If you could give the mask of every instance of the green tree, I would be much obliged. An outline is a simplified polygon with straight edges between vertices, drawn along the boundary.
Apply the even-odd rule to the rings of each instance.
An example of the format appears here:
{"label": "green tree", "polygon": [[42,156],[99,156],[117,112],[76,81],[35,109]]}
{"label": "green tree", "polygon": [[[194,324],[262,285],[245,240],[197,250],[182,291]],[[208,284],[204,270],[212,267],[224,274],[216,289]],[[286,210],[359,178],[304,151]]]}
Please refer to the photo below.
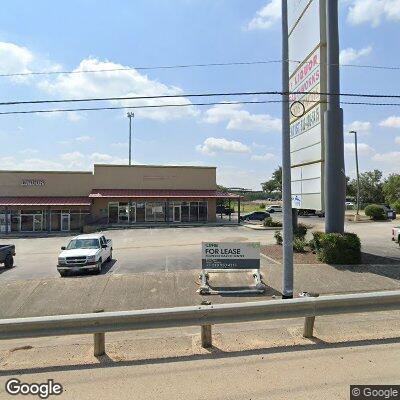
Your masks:
{"label": "green tree", "polygon": [[394,173],[389,175],[386,179],[383,184],[383,191],[385,198],[386,202],[393,204],[398,201],[400,201],[400,174],[394,174]]}
{"label": "green tree", "polygon": [[[385,198],[383,191],[382,172],[376,169],[374,170],[365,172],[360,174],[360,202],[364,204],[371,204],[375,203],[378,204],[384,202]],[[348,183],[355,190],[357,186],[357,182],[355,178]]]}
{"label": "green tree", "polygon": [[357,193],[356,188],[356,184],[355,180],[351,181],[351,178],[347,176],[346,177],[346,198],[355,198]]}
{"label": "green tree", "polygon": [[273,173],[271,179],[261,184],[262,188],[264,192],[269,193],[278,192],[281,196],[282,192],[282,168],[280,165]]}

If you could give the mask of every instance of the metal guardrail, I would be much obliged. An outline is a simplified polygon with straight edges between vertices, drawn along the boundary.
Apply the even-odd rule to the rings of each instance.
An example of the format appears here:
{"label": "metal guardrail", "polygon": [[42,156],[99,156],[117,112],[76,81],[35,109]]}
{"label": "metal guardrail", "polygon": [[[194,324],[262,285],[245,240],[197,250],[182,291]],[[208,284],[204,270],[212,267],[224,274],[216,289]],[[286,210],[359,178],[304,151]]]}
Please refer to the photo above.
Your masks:
{"label": "metal guardrail", "polygon": [[[104,333],[108,332],[164,328],[201,325],[202,329],[202,342],[204,347],[211,347],[211,325],[219,324],[306,317],[306,324],[310,317],[327,315],[395,310],[400,310],[400,291],[387,291],[357,294],[333,295],[318,297],[305,297],[286,300],[275,300],[251,302],[155,309],[66,315],[35,317],[0,320],[0,339],[8,339],[85,334],[94,334],[95,342],[95,355],[100,355],[105,353]],[[312,337],[312,328],[308,326],[303,336]]]}

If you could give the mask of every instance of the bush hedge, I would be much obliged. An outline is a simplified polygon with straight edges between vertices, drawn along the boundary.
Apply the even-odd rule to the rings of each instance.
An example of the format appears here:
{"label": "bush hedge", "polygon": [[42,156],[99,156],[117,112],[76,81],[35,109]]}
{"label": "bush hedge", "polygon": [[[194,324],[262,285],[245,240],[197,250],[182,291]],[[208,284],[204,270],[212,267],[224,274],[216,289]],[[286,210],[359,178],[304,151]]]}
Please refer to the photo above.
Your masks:
{"label": "bush hedge", "polygon": [[294,252],[299,253],[305,253],[308,245],[307,241],[302,237],[296,236],[295,236],[293,240],[293,248]]}
{"label": "bush hedge", "polygon": [[397,201],[393,203],[393,209],[397,212],[395,213],[400,214],[400,200],[397,200]]}
{"label": "bush hedge", "polygon": [[383,207],[375,204],[370,204],[372,205],[368,205],[365,209],[365,215],[370,217],[373,220],[386,220],[387,218],[387,216]]}
{"label": "bush hedge", "polygon": [[278,231],[275,231],[274,237],[276,241],[276,244],[281,245],[283,244],[283,241],[282,232],[277,230]]}
{"label": "bush hedge", "polygon": [[317,253],[317,258],[324,263],[333,264],[359,264],[361,261],[361,243],[359,238],[356,234],[350,233],[339,234],[337,233],[330,233],[326,234],[321,232],[314,232],[311,246]]}
{"label": "bush hedge", "polygon": [[263,224],[266,227],[282,227],[282,222],[278,221],[275,221],[271,218],[273,217],[268,217],[264,219]]}

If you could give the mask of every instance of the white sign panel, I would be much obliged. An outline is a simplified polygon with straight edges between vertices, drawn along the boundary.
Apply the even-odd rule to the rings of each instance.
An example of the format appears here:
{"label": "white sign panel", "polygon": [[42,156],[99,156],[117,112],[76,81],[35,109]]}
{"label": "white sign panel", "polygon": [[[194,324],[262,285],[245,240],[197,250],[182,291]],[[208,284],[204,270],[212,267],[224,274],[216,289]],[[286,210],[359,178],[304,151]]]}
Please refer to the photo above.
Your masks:
{"label": "white sign panel", "polygon": [[[289,68],[290,80],[289,84],[290,92],[290,106],[297,102],[291,109],[295,111],[291,117],[290,133],[292,177],[292,204],[294,208],[313,209],[319,210],[323,209],[323,176],[324,150],[323,146],[325,101],[325,96],[319,94],[326,91],[326,40],[325,17],[326,0],[288,0],[289,47],[289,59],[297,62],[291,62]],[[299,111],[303,111],[303,116]]]}
{"label": "white sign panel", "polygon": [[288,3],[288,25],[289,33],[290,33],[295,25],[302,15],[306,8],[312,0],[289,0]]}
{"label": "white sign panel", "polygon": [[[299,21],[289,36],[289,58],[291,61],[295,61],[303,62],[321,43],[320,16],[320,0],[312,0]],[[289,73],[291,76],[299,65],[299,63],[291,62],[289,65]]]}
{"label": "white sign panel", "polygon": [[241,243],[227,242],[202,242],[202,269],[260,269],[260,243],[256,242]]}

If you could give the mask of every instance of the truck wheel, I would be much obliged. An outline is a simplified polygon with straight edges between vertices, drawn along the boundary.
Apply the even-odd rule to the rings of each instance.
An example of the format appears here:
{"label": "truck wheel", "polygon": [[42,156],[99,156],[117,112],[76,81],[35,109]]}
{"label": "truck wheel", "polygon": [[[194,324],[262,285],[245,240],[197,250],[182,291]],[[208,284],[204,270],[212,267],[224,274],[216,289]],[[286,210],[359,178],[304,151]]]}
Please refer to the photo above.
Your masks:
{"label": "truck wheel", "polygon": [[97,274],[100,274],[102,269],[102,260],[100,259],[98,263],[98,265],[96,271]]}
{"label": "truck wheel", "polygon": [[14,260],[12,254],[11,256],[10,254],[6,256],[4,263],[5,268],[12,268],[14,264]]}

